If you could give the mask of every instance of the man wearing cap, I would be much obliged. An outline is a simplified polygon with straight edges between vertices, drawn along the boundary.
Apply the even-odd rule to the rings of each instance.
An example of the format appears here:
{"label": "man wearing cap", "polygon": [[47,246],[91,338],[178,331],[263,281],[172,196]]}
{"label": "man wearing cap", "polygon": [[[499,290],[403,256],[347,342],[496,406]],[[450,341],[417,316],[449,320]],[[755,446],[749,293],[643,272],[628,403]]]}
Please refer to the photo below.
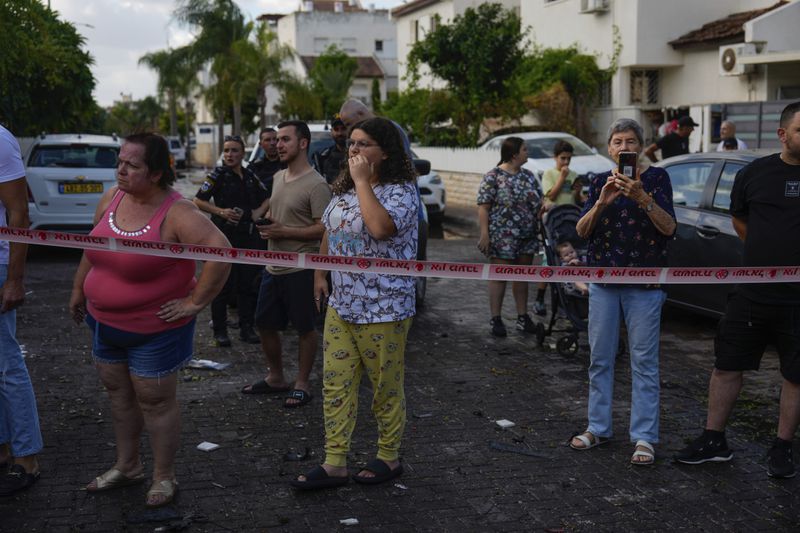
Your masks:
{"label": "man wearing cap", "polygon": [[347,128],[338,113],[332,118],[330,134],[334,144],[324,149],[313,154],[312,160],[315,170],[324,177],[328,184],[332,184],[340,172],[342,163],[347,157],[347,150],[345,145],[347,137]]}
{"label": "man wearing cap", "polygon": [[689,153],[689,136],[697,125],[690,116],[684,116],[679,119],[678,124],[678,129],[674,132],[664,136],[655,143],[651,144],[645,151],[645,155],[653,162],[658,161],[655,155],[656,150],[661,149],[662,159]]}

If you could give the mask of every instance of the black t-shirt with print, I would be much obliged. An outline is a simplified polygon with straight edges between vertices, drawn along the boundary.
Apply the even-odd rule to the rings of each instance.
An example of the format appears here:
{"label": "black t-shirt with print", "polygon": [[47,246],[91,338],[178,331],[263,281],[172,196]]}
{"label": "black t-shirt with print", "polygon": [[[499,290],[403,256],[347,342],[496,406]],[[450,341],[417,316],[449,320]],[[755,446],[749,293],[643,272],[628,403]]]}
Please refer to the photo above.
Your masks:
{"label": "black t-shirt with print", "polygon": [[[800,165],[790,165],[782,161],[779,154],[774,154],[752,162],[740,170],[735,179],[731,193],[730,215],[747,223],[747,230],[744,248],[743,265],[756,267],[773,266],[800,266]],[[800,305],[800,283],[775,283],[771,284],[741,284],[738,289],[741,294],[757,302],[776,305]]]}
{"label": "black t-shirt with print", "polygon": [[689,154],[689,137],[682,137],[676,133],[672,132],[658,140],[656,144],[661,149],[662,159],[664,159],[678,155]]}
{"label": "black t-shirt with print", "polygon": [[230,232],[250,234],[254,231],[251,214],[252,210],[260,206],[267,197],[267,190],[254,173],[247,168],[242,168],[242,177],[240,177],[227,166],[217,167],[208,174],[196,195],[200,200],[209,201],[212,197],[216,207],[223,208],[229,208],[238,207],[243,209],[243,214],[238,225],[231,230],[226,224],[226,220],[215,214],[211,215],[212,221],[230,237]]}

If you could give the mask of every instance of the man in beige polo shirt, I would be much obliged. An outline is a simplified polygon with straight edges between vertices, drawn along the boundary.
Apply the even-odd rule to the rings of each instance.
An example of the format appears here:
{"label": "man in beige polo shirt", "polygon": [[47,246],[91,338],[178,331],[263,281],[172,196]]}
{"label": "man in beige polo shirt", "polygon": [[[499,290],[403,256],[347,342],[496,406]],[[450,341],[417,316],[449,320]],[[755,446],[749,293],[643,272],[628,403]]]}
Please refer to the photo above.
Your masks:
{"label": "man in beige polo shirt", "polygon": [[[311,401],[309,378],[317,348],[318,338],[315,328],[317,313],[313,292],[313,270],[272,266],[268,266],[263,278],[258,298],[255,319],[268,367],[268,373],[265,378],[243,388],[244,394],[259,394],[291,391],[284,404],[288,408],[300,407]],[[275,251],[318,253],[324,229],[320,219],[331,198],[331,191],[324,178],[309,165],[307,154],[311,134],[306,123],[299,121],[286,121],[278,125],[278,150],[281,163],[286,164],[286,169],[275,172],[272,193],[266,218],[269,223],[257,226],[261,237],[268,240],[268,250]],[[292,388],[284,376],[280,332],[285,330],[289,323],[297,330],[299,354],[298,374]]]}

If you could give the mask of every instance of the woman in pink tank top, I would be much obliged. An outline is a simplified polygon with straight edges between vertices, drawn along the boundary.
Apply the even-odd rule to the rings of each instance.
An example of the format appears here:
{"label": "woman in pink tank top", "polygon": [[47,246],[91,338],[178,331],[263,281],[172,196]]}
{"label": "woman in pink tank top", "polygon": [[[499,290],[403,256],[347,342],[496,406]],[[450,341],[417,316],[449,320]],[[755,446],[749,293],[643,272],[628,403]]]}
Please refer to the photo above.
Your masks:
{"label": "woman in pink tank top", "polygon": [[[177,370],[191,358],[195,317],[221,291],[231,267],[227,263],[205,262],[199,279],[195,279],[196,261],[91,250],[86,250],[74,278],[70,309],[76,323],[86,322],[92,330],[93,355],[99,375],[110,396],[116,440],[116,461],[113,467],[86,485],[88,492],[102,491],[145,481],[145,475],[139,453],[140,433],[147,427],[154,460],[151,488],[147,493],[146,506],[157,507],[172,502],[177,489],[174,460],[179,444],[179,411],[176,396]],[[104,194],[97,208],[92,235],[147,241],[165,241],[216,247],[229,247],[227,239],[193,204],[171,188],[176,176],[169,163],[169,151],[164,138],[150,133],[130,135],[121,147],[117,167],[117,186]]]}

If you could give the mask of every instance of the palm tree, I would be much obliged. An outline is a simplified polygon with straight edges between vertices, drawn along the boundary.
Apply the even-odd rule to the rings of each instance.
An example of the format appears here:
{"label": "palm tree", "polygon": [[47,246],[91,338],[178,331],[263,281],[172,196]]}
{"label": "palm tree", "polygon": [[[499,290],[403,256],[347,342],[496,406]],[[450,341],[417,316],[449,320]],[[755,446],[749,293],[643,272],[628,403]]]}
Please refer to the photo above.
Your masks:
{"label": "palm tree", "polygon": [[174,51],[168,49],[148,53],[142,56],[139,60],[139,65],[145,65],[157,72],[158,78],[157,88],[159,93],[162,97],[166,97],[169,112],[170,126],[170,136],[177,136],[177,93],[176,88],[179,83],[177,66],[178,56]]}
{"label": "palm tree", "polygon": [[221,151],[223,140],[224,111],[232,102],[230,85],[232,77],[230,70],[226,65],[226,56],[229,56],[232,45],[236,41],[247,38],[252,26],[246,23],[244,15],[233,0],[181,0],[173,15],[181,23],[192,28],[199,30],[189,49],[197,65],[212,63],[212,73],[217,77],[215,85],[222,86],[209,88],[204,92],[207,97],[212,93],[211,104],[212,111],[217,115],[219,147]]}
{"label": "palm tree", "polygon": [[286,74],[282,66],[285,61],[296,57],[296,52],[291,46],[279,43],[277,34],[270,30],[266,24],[260,23],[256,29],[256,48],[261,53],[253,66],[251,78],[256,86],[259,108],[260,128],[266,128],[266,114],[267,100],[266,91],[268,85],[276,85],[280,80],[285,78]]}

